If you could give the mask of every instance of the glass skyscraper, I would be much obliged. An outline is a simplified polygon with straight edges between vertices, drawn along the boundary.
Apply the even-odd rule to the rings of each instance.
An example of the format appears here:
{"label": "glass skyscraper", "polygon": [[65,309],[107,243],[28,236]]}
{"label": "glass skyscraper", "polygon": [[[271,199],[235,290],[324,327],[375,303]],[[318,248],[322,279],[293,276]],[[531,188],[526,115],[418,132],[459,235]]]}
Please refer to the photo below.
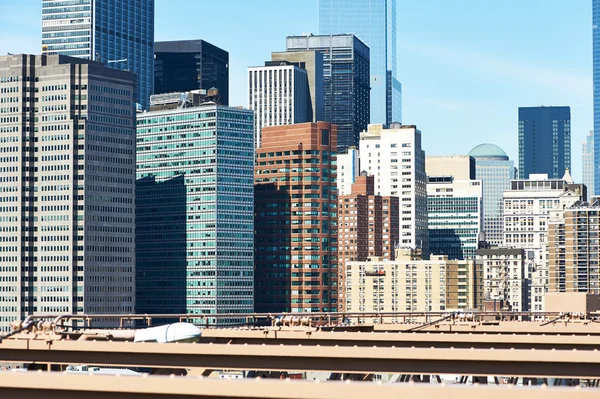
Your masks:
{"label": "glass skyscraper", "polygon": [[594,133],[592,130],[587,137],[586,135],[586,141],[582,145],[582,183],[586,186],[588,194],[586,200],[590,200],[593,195],[594,195],[595,189],[594,162]]}
{"label": "glass skyscraper", "polygon": [[288,52],[306,52],[307,50],[316,51],[323,55],[323,71],[324,121],[337,125],[337,153],[344,153],[348,147],[357,147],[359,143],[360,132],[366,130],[369,123],[369,106],[370,102],[369,77],[369,48],[355,36],[349,35],[319,36],[308,35],[302,36],[291,36],[287,37],[286,47]]}
{"label": "glass skyscraper", "polygon": [[[593,33],[593,87],[594,131],[594,181],[600,181],[600,136],[597,140],[595,136],[600,134],[600,0],[592,0],[592,5],[593,11],[592,17]],[[600,195],[600,184],[598,185],[594,185],[594,191],[590,191],[590,195]]]}
{"label": "glass skyscraper", "polygon": [[133,71],[137,77],[136,101],[146,110],[148,106],[150,94],[153,94],[154,76],[154,0],[42,0],[42,54],[60,54],[99,61],[117,69]]}
{"label": "glass skyscraper", "polygon": [[254,137],[253,114],[251,110],[225,107],[209,103],[204,105],[147,112],[138,114],[137,122],[136,248],[137,313],[147,313],[208,315],[218,313],[253,313],[254,283]]}
{"label": "glass skyscraper", "polygon": [[518,129],[519,161],[519,179],[527,179],[532,174],[547,174],[550,179],[557,179],[562,177],[566,169],[571,167],[571,146],[570,107],[566,106],[520,107],[518,111],[519,122]]}
{"label": "glass skyscraper", "polygon": [[492,144],[481,144],[472,149],[469,155],[475,159],[476,169],[476,179],[482,181],[483,187],[483,230],[486,236],[486,241],[493,245],[502,245],[503,241],[503,192],[511,187],[510,181],[514,178],[514,164],[502,149]]}
{"label": "glass skyscraper", "polygon": [[380,123],[388,125],[394,122],[401,122],[401,83],[397,80],[396,33],[396,0],[319,0],[319,30],[321,35],[354,34],[370,48],[370,85],[371,89],[370,108],[370,123]]}

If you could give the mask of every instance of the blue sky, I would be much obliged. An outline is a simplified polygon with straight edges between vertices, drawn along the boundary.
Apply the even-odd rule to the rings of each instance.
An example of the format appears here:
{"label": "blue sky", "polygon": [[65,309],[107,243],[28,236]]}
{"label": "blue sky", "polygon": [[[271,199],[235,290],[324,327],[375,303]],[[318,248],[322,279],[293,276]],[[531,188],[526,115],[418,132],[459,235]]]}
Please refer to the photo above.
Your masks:
{"label": "blue sky", "polygon": [[[428,155],[465,154],[478,143],[491,142],[500,146],[517,162],[517,110],[519,106],[569,105],[572,112],[572,143],[573,175],[578,180],[581,175],[581,145],[593,124],[592,98],[591,0],[507,0],[497,1],[475,0],[397,0],[398,24],[398,76],[403,86],[403,123],[417,125],[422,132],[424,149]],[[246,67],[261,64],[270,57],[270,52],[284,50],[286,35],[308,32],[318,33],[318,0],[156,0],[156,40],[204,39],[230,52],[230,103],[247,106]],[[0,0],[0,53],[39,53],[41,45],[41,9],[39,0]]]}

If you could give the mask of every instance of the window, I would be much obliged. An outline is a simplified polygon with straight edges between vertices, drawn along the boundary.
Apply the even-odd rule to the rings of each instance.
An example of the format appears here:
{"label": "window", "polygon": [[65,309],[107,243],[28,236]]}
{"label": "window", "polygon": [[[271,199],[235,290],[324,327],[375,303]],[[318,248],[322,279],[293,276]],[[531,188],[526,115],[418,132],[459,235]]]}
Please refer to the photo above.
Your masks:
{"label": "window", "polygon": [[321,144],[326,146],[330,145],[330,134],[329,130],[324,129],[322,130],[321,131]]}

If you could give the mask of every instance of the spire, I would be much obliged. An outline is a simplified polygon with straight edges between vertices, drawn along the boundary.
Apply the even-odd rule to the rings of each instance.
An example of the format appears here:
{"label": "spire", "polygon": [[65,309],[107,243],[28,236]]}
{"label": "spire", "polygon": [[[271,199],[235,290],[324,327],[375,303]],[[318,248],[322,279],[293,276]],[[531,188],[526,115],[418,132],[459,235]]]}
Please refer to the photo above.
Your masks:
{"label": "spire", "polygon": [[573,184],[574,183],[573,179],[570,174],[569,169],[570,168],[566,168],[565,171],[565,173],[562,179],[564,181],[569,184]]}

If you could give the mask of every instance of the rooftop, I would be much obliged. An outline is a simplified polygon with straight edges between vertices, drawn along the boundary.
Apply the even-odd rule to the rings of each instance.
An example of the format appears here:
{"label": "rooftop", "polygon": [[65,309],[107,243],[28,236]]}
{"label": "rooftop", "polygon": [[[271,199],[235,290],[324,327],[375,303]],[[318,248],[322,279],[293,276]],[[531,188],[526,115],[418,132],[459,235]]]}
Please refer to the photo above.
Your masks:
{"label": "rooftop", "polygon": [[488,143],[484,143],[479,145],[475,147],[470,151],[468,155],[472,156],[474,158],[478,159],[483,158],[505,160],[509,160],[509,158],[503,150],[499,147],[493,144]]}

